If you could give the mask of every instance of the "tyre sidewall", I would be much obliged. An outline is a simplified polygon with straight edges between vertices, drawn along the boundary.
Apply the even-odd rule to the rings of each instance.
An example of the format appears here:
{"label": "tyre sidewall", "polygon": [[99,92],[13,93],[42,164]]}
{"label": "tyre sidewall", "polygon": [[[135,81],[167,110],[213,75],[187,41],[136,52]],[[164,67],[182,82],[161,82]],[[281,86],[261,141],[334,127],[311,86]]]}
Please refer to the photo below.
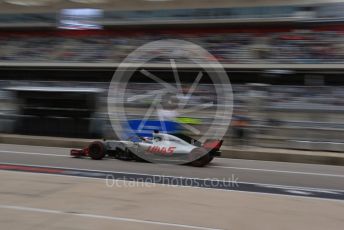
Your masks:
{"label": "tyre sidewall", "polygon": [[88,148],[89,148],[89,155],[92,159],[96,160],[100,160],[105,157],[106,153],[105,144],[103,142],[99,141],[95,141],[90,144]]}

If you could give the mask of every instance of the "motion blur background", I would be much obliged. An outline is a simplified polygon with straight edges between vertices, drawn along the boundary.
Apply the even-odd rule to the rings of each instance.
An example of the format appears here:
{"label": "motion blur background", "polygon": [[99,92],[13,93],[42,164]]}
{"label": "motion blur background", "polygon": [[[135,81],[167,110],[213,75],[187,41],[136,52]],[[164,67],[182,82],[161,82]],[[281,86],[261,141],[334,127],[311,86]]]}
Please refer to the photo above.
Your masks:
{"label": "motion blur background", "polygon": [[[129,53],[145,43],[161,39],[183,39],[199,45],[210,52],[223,66],[229,75],[234,93],[234,119],[225,139],[225,145],[235,144],[235,126],[245,130],[245,142],[241,144],[254,146],[316,150],[344,151],[344,93],[343,89],[344,57],[344,1],[336,0],[288,0],[229,1],[225,0],[5,0],[0,0],[0,133],[87,138],[113,137],[106,107],[107,88],[116,68]],[[128,95],[147,94],[158,86],[136,70],[128,88]],[[162,56],[145,65],[145,69],[169,82],[174,81],[173,73],[168,60]],[[217,106],[210,81],[204,78],[196,91],[188,100],[191,105],[213,102]],[[185,90],[191,85],[200,69],[189,60],[178,60],[178,69]],[[183,121],[201,130],[212,122],[211,107],[198,113],[190,114]],[[149,100],[127,101],[129,118],[138,119],[142,116],[141,111],[150,104]],[[206,63],[213,57],[205,57],[199,61]],[[246,120],[240,124],[234,121]]]}

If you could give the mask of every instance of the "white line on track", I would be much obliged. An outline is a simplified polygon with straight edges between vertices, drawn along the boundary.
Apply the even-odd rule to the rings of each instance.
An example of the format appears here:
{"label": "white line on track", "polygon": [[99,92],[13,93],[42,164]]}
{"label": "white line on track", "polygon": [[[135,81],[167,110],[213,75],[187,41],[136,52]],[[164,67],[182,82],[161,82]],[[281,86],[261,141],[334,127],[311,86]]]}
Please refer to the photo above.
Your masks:
{"label": "white line on track", "polygon": [[258,186],[268,188],[276,188],[286,190],[294,190],[303,191],[314,192],[318,192],[332,194],[337,194],[344,193],[344,191],[340,190],[329,190],[313,188],[304,187],[290,186],[275,185],[263,184],[257,184]]}
{"label": "white line on track", "polygon": [[[33,148],[49,149],[54,150],[58,149],[61,150],[65,150],[69,151],[70,149],[71,148],[61,147],[45,146],[28,145],[23,145],[21,144],[18,146],[23,147],[31,148],[35,147]],[[2,143],[1,142],[0,147],[10,147],[17,146],[19,145],[13,144],[8,144]]]}
{"label": "white line on track", "polygon": [[43,153],[27,152],[14,151],[0,150],[0,153],[5,153],[16,154],[31,155],[45,156],[60,157],[67,157],[70,155],[56,154],[51,154]]}
{"label": "white line on track", "polygon": [[295,190],[285,190],[288,192],[294,194],[303,195],[308,196],[306,195],[310,195],[313,193],[303,191]]}
{"label": "white line on track", "polygon": [[[80,168],[62,167],[58,167],[46,165],[25,164],[21,164],[8,162],[0,162],[0,164],[12,165],[16,166],[20,166],[39,167],[56,169],[73,170],[82,170],[92,172],[113,173],[133,175],[137,175],[157,177],[163,177],[180,178],[184,178],[198,180],[202,180],[202,181],[215,179],[213,178],[202,178],[182,176],[177,176],[158,174],[149,174],[137,172],[110,171],[99,170]],[[311,187],[288,186],[286,185],[274,184],[258,183],[252,182],[238,181],[238,184],[249,184],[258,186],[263,187],[275,188],[286,189],[291,189],[309,191],[314,191],[328,193],[344,193],[344,190],[336,189],[331,189]],[[199,188],[204,189],[208,189],[212,190],[214,188],[197,187],[193,186],[177,185],[175,186],[186,187]],[[74,175],[65,175],[51,174],[47,174],[49,175],[53,175],[69,177]],[[99,178],[94,178],[97,179],[103,180],[105,179]],[[227,191],[234,191],[232,190],[224,190]],[[149,182],[145,182],[143,183],[147,183]]]}
{"label": "white line on track", "polygon": [[[335,174],[321,173],[317,173],[300,171],[296,171],[278,170],[265,169],[257,168],[249,168],[241,167],[223,166],[208,166],[208,168],[213,168],[232,169],[238,170],[255,171],[266,172],[277,173],[294,174],[307,175],[320,176],[331,177],[344,178],[344,175]],[[12,151],[0,150],[0,153],[20,154],[25,155],[35,155],[42,156],[61,157],[69,157],[69,155],[65,154],[52,154],[42,153],[28,152]]]}
{"label": "white line on track", "polygon": [[21,211],[33,212],[50,214],[67,215],[71,216],[82,217],[98,219],[102,219],[114,221],[128,222],[135,223],[146,224],[163,226],[168,227],[180,228],[189,229],[210,230],[220,230],[217,228],[211,228],[198,226],[179,224],[163,222],[146,220],[135,219],[131,218],[127,218],[111,216],[107,216],[94,214],[80,213],[69,212],[58,210],[46,209],[27,207],[23,206],[1,205],[0,204],[0,209],[7,209]]}
{"label": "white line on track", "polygon": [[296,174],[309,175],[320,176],[335,177],[344,178],[344,175],[334,174],[320,173],[316,173],[300,171],[295,171],[277,170],[266,169],[254,168],[237,167],[227,166],[207,166],[210,168],[218,168],[229,169],[242,170],[253,171],[270,172],[277,173]]}

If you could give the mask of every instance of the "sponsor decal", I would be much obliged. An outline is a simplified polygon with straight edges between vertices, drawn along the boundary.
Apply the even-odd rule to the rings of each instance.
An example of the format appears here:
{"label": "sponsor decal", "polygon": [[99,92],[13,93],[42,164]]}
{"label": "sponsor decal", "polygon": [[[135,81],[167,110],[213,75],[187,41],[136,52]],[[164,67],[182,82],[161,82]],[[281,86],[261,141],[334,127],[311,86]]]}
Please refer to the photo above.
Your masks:
{"label": "sponsor decal", "polygon": [[147,152],[156,154],[167,155],[172,155],[174,152],[176,148],[177,147],[167,147],[153,146],[149,146],[149,149],[148,147]]}

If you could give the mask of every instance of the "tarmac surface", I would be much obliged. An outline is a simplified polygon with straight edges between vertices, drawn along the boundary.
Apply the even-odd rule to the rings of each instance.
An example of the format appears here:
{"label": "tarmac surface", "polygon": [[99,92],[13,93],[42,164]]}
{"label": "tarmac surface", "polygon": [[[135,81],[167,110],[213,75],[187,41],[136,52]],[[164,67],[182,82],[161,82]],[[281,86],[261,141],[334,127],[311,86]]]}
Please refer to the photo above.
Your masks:
{"label": "tarmac surface", "polygon": [[69,149],[63,148],[0,144],[0,176],[2,184],[0,188],[0,224],[5,229],[120,229],[286,229],[341,229],[344,223],[344,167],[338,166],[229,159],[217,158],[208,167],[198,168],[187,166],[163,165],[107,159],[99,161],[87,159],[77,159],[69,157]]}

